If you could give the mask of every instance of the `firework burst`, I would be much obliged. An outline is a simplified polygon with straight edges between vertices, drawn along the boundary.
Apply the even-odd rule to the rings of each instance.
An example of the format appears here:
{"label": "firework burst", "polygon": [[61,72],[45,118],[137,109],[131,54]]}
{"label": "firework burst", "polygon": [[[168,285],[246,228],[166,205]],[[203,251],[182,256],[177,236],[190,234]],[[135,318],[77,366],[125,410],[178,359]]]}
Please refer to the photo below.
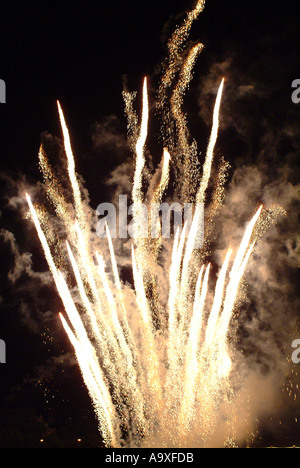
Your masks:
{"label": "firework burst", "polygon": [[[68,130],[60,104],[58,108],[63,135],[69,179],[73,197],[73,211],[64,198],[42,148],[39,155],[40,164],[56,214],[62,223],[67,234],[67,241],[55,246],[49,235],[50,227],[44,214],[27,198],[32,218],[65,310],[60,316],[64,328],[74,348],[84,381],[92,400],[99,423],[99,429],[107,446],[119,447],[123,445],[172,447],[211,446],[221,412],[225,417],[223,444],[229,444],[238,438],[234,428],[235,408],[233,403],[234,397],[230,382],[233,366],[228,338],[242,278],[265,219],[260,206],[246,227],[237,253],[229,247],[212,291],[210,265],[204,262],[213,220],[222,203],[226,163],[220,165],[204,232],[204,243],[201,249],[194,249],[201,224],[201,208],[206,200],[208,185],[211,177],[215,146],[218,134],[219,116],[224,80],[220,84],[215,104],[211,134],[202,170],[199,169],[197,145],[188,138],[187,121],[182,109],[182,100],[192,76],[192,68],[203,46],[197,43],[187,52],[185,45],[192,24],[204,7],[204,1],[199,1],[180,27],[176,29],[168,44],[168,54],[158,92],[158,107],[162,116],[162,134],[164,146],[160,180],[150,192],[149,203],[160,203],[169,181],[170,163],[174,167],[179,195],[183,201],[193,201],[194,207],[192,223],[175,232],[168,267],[166,288],[168,292],[167,304],[162,304],[157,287],[157,270],[162,243],[162,235],[156,238],[136,236],[132,244],[132,267],[134,283],[131,303],[125,296],[123,283],[119,273],[112,239],[107,225],[106,230],[110,259],[108,268],[100,251],[92,251],[91,235],[78,179]],[[143,223],[143,205],[146,199],[143,184],[143,174],[146,162],[145,153],[149,117],[147,83],[145,78],[143,89],[143,108],[140,126],[133,110],[131,93],[124,93],[130,138],[135,152],[135,168],[132,191],[134,227],[138,230]],[[61,257],[67,257],[71,269],[62,272],[59,265]],[[75,283],[78,298],[73,297]]]}

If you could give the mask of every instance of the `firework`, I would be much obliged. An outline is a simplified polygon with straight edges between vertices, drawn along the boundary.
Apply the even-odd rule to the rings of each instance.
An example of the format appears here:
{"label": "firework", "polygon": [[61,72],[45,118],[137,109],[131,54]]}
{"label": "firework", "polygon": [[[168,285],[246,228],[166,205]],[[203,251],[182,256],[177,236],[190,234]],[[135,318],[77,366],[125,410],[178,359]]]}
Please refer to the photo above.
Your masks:
{"label": "firework", "polygon": [[[164,305],[160,299],[157,284],[158,257],[162,247],[162,237],[136,236],[132,244],[132,266],[134,285],[129,302],[119,273],[112,238],[106,225],[107,240],[110,256],[108,268],[100,251],[92,249],[91,235],[79,184],[68,130],[60,103],[58,108],[64,141],[68,172],[73,198],[73,210],[64,198],[42,148],[39,155],[41,169],[48,187],[48,193],[66,233],[67,242],[54,246],[48,233],[51,228],[27,195],[30,212],[65,311],[60,317],[64,328],[73,347],[99,422],[99,429],[107,446],[119,447],[123,445],[172,447],[209,446],[216,430],[220,411],[227,416],[223,437],[224,444],[235,439],[234,418],[230,380],[233,364],[230,356],[229,333],[242,279],[259,233],[259,219],[263,207],[259,207],[247,226],[239,248],[235,253],[229,248],[212,292],[210,266],[203,261],[210,228],[206,232],[203,250],[195,249],[196,240],[202,227],[200,214],[211,176],[219,123],[219,116],[224,80],[220,84],[215,103],[211,135],[201,173],[199,169],[196,143],[189,143],[186,118],[182,111],[182,99],[192,76],[192,67],[203,46],[199,43],[186,53],[183,48],[192,24],[203,9],[205,3],[200,0],[168,42],[169,54],[158,91],[159,108],[163,111],[162,134],[165,146],[161,168],[161,178],[150,194],[150,203],[160,203],[169,181],[170,162],[175,169],[181,199],[194,200],[194,211],[190,230],[186,224],[175,232],[168,267],[168,299]],[[149,113],[146,78],[143,87],[143,107],[140,127],[132,106],[133,96],[124,92],[130,135],[136,158],[132,192],[134,229],[139,233],[143,222],[143,204],[146,200],[143,184],[143,174],[146,162],[145,151]],[[210,226],[223,198],[224,164],[216,181],[212,209],[208,217]],[[62,272],[57,258],[68,257],[70,269]],[[75,300],[74,287],[78,293]]]}

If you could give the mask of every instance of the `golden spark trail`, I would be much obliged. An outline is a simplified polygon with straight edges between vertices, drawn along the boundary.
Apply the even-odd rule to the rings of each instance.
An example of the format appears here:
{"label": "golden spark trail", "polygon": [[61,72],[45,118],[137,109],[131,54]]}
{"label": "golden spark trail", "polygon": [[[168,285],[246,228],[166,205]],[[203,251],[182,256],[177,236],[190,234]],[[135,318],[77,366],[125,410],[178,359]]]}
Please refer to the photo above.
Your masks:
{"label": "golden spark trail", "polygon": [[157,252],[161,244],[160,239],[161,241],[160,223],[158,217],[157,210],[161,202],[163,194],[168,184],[169,180],[169,165],[171,158],[169,152],[165,149],[164,149],[162,165],[162,172],[160,181],[157,187],[154,191],[151,198],[150,205],[150,224],[149,228],[151,236],[151,238],[158,238],[158,241],[155,246]]}
{"label": "golden spark trail", "polygon": [[99,388],[98,384],[95,380],[89,367],[83,350],[75,336],[62,315],[60,313],[60,317],[64,328],[75,350],[76,356],[80,366],[85,383],[95,407],[96,412],[97,412],[100,424],[100,429],[106,442],[110,445],[117,446],[118,442],[112,424],[114,417],[107,408],[103,395],[99,392]]}
{"label": "golden spark trail", "polygon": [[183,261],[183,268],[181,284],[181,307],[184,307],[184,301],[186,301],[190,282],[189,267],[197,235],[201,235],[199,231],[204,228],[200,223],[201,208],[202,210],[205,198],[205,194],[210,176],[214,149],[218,133],[219,119],[219,113],[222,94],[224,81],[223,79],[219,88],[214,109],[213,125],[203,169],[203,173],[199,190],[197,195],[195,212],[189,237]]}
{"label": "golden spark trail", "polygon": [[200,287],[202,282],[203,268],[201,269],[196,288],[193,316],[191,322],[188,342],[186,348],[185,378],[184,383],[184,391],[179,419],[181,427],[181,431],[185,433],[191,417],[191,410],[195,396],[195,383],[197,379],[198,371],[198,364],[197,353],[199,338],[203,317],[203,310],[207,292],[210,265],[208,265],[206,269],[202,288]]}
{"label": "golden spark trail", "polygon": [[133,215],[139,229],[141,222],[139,218],[140,214],[140,207],[143,200],[142,189],[142,172],[145,164],[144,149],[145,144],[147,136],[148,120],[148,105],[147,84],[147,80],[145,77],[143,88],[143,104],[142,119],[140,131],[140,135],[137,141],[136,146],[136,162],[134,178],[132,192],[132,196],[134,204],[133,211]]}
{"label": "golden spark trail", "polygon": [[153,410],[157,409],[162,406],[162,398],[161,389],[162,387],[160,379],[159,361],[155,347],[155,339],[153,335],[153,326],[148,302],[146,296],[143,279],[138,269],[133,248],[132,246],[132,261],[134,281],[137,299],[140,311],[142,314],[145,345],[148,355],[148,362],[147,371],[149,378],[149,384],[151,395],[150,394],[151,399],[154,395],[153,406]]}
{"label": "golden spark trail", "polygon": [[170,39],[168,43],[168,63],[165,71],[162,78],[161,83],[159,90],[159,98],[158,102],[159,106],[163,106],[166,102],[167,98],[166,91],[171,85],[174,79],[174,77],[178,69],[178,58],[182,50],[182,46],[188,37],[191,27],[193,23],[197,18],[199,14],[203,11],[205,4],[205,0],[201,0],[197,2],[197,3],[195,8],[187,14],[186,18],[181,26],[175,29],[175,31]]}
{"label": "golden spark trail", "polygon": [[[114,410],[108,390],[103,381],[102,371],[99,366],[98,361],[95,356],[96,354],[91,344],[87,335],[86,330],[80,318],[72,299],[64,279],[60,271],[56,267],[49,247],[45,236],[42,230],[35,210],[28,194],[26,194],[27,200],[33,220],[41,242],[49,267],[52,272],[59,293],[72,324],[76,331],[77,336],[76,345],[76,353],[80,348],[80,361],[89,363],[88,366],[85,364],[84,369],[88,368],[88,374],[85,379],[87,383],[90,383],[89,390],[94,399],[97,400],[98,398],[95,394],[93,379],[96,379],[97,387],[102,391],[102,400],[103,405],[102,410],[107,414],[108,409],[106,408],[110,407],[111,411],[108,419],[106,423],[110,428],[111,424],[111,420],[114,419]],[[112,431],[111,433],[111,441],[115,440]],[[91,379],[90,375],[94,375],[95,376]],[[106,401],[103,400],[106,397]]]}
{"label": "golden spark trail", "polygon": [[215,337],[216,325],[221,308],[223,299],[225,283],[226,275],[230,258],[232,253],[232,249],[229,249],[226,255],[226,257],[221,269],[218,280],[216,285],[216,289],[212,309],[208,320],[205,337],[204,346],[204,350],[211,345],[215,341]]}
{"label": "golden spark trail", "polygon": [[217,140],[219,124],[219,114],[222,95],[224,83],[224,77],[218,91],[215,106],[213,116],[213,123],[212,130],[207,150],[206,157],[203,167],[203,173],[199,189],[197,194],[196,203],[197,205],[203,203],[205,199],[205,194],[210,176],[211,172],[211,167],[213,159],[215,145]]}
{"label": "golden spark trail", "polygon": [[[168,311],[169,315],[168,326],[168,345],[167,349],[168,357],[168,361],[170,368],[170,376],[173,376],[179,372],[178,365],[178,361],[181,348],[179,348],[180,333],[177,321],[177,317],[179,313],[180,293],[180,281],[181,277],[180,273],[180,269],[182,258],[183,249],[184,249],[187,224],[185,224],[179,241],[179,229],[177,230],[174,241],[169,277],[169,287],[170,289],[168,301]],[[166,385],[170,385],[169,381]]]}
{"label": "golden spark trail", "polygon": [[131,339],[130,340],[131,345],[133,345],[133,341],[132,337],[130,333],[130,328],[128,322],[127,315],[122,289],[119,273],[114,250],[112,240],[108,226],[106,222],[106,231],[108,242],[109,248],[112,267],[115,283],[117,289],[119,301],[121,306],[123,324],[124,324],[127,339]]}
{"label": "golden spark trail", "polygon": [[70,138],[67,126],[65,120],[63,112],[60,105],[59,101],[57,101],[58,110],[64,138],[65,151],[66,153],[68,164],[68,171],[74,196],[75,206],[77,217],[81,228],[85,227],[85,218],[82,206],[81,194],[79,185],[75,171],[75,164],[71,144]]}

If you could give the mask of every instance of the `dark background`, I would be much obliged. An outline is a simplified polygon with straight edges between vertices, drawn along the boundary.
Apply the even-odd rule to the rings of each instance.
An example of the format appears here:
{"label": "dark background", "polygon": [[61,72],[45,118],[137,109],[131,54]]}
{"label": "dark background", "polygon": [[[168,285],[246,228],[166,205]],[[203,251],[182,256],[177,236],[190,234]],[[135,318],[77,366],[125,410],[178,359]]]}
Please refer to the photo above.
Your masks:
{"label": "dark background", "polygon": [[[33,230],[28,234],[28,222],[7,206],[8,198],[14,195],[15,188],[12,182],[25,178],[30,184],[40,180],[37,157],[42,132],[46,131],[57,137],[61,137],[56,104],[57,99],[61,101],[69,127],[76,157],[77,170],[84,177],[94,208],[106,195],[103,191],[103,181],[109,170],[121,161],[109,154],[99,155],[92,145],[93,126],[108,115],[114,114],[118,120],[121,132],[126,132],[122,95],[124,75],[130,89],[141,91],[143,76],[149,75],[156,79],[154,72],[165,53],[165,40],[193,2],[173,0],[146,0],[139,2],[44,1],[38,2],[6,2],[1,4],[0,35],[0,78],[6,81],[8,103],[0,105],[0,156],[2,192],[0,227],[14,233],[20,252],[33,252],[35,262],[46,270]],[[57,319],[30,327],[21,311],[24,306],[34,309],[36,301],[28,290],[25,271],[17,285],[11,285],[6,278],[13,262],[6,243],[1,248],[1,298],[0,337],[7,343],[7,364],[0,364],[0,447],[77,446],[101,446],[91,404],[77,367],[54,360],[63,353],[72,351]],[[234,53],[235,68],[245,77],[254,77],[257,83],[275,90],[268,103],[268,108],[249,107],[247,111],[252,119],[260,118],[263,112],[279,126],[285,118],[284,109],[288,107],[289,119],[298,125],[300,108],[291,103],[291,82],[300,76],[299,56],[300,50],[300,4],[294,1],[257,0],[231,1],[208,0],[205,10],[192,28],[191,38],[202,41],[206,46],[195,69],[195,81],[216,62],[227,59]],[[300,444],[299,432],[290,419],[284,422],[284,411],[273,424],[281,425],[276,434],[270,433],[262,420],[259,437],[255,442],[255,446]],[[54,292],[42,287],[38,295],[44,310],[52,309],[55,318],[60,306]],[[220,144],[226,157],[235,168],[235,158],[242,157],[229,152],[233,135],[226,134]],[[245,152],[248,158],[255,158],[257,140],[254,129],[250,145]],[[240,149],[245,149],[240,141]]]}

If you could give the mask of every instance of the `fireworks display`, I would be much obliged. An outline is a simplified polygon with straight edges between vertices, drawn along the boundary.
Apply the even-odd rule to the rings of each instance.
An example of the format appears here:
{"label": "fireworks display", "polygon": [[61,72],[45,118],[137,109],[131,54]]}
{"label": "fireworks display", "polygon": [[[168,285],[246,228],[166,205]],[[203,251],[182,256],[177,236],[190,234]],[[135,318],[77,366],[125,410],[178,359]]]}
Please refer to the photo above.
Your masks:
{"label": "fireworks display", "polygon": [[[68,129],[59,102],[58,109],[62,129],[69,181],[72,190],[73,206],[65,199],[59,182],[52,170],[43,148],[39,149],[39,162],[47,188],[47,194],[64,229],[66,239],[56,239],[47,213],[27,196],[31,216],[64,308],[60,316],[64,328],[73,347],[99,422],[99,430],[107,447],[184,447],[235,446],[240,439],[235,425],[239,410],[237,394],[238,368],[233,357],[235,324],[243,277],[253,251],[259,238],[284,210],[259,206],[245,227],[236,251],[229,246],[217,275],[212,275],[208,252],[215,218],[223,202],[227,163],[218,161],[218,171],[213,180],[214,152],[218,134],[224,80],[220,83],[212,116],[211,133],[204,160],[200,166],[197,145],[189,136],[186,116],[183,110],[183,98],[191,80],[194,63],[203,48],[202,44],[187,45],[187,40],[192,24],[204,8],[204,1],[198,1],[194,9],[189,12],[182,24],[176,28],[168,43],[168,51],[157,95],[157,111],[161,118],[162,164],[146,188],[144,173],[146,163],[149,110],[147,80],[143,84],[142,114],[139,120],[133,110],[133,93],[123,92],[128,121],[129,137],[135,156],[135,167],[132,188],[134,230],[143,224],[143,204],[161,203],[168,187],[171,170],[175,176],[176,195],[181,203],[193,203],[193,222],[175,231],[166,248],[162,236],[152,239],[149,225],[147,238],[136,236],[132,242],[132,267],[134,288],[128,289],[120,276],[112,237],[107,224],[106,229],[109,258],[105,258],[91,231],[75,166]],[[159,297],[162,285],[158,285],[158,268],[164,271],[164,297]],[[195,244],[201,228],[204,236],[203,246],[196,249]],[[205,226],[201,224],[201,210],[205,203]]]}

